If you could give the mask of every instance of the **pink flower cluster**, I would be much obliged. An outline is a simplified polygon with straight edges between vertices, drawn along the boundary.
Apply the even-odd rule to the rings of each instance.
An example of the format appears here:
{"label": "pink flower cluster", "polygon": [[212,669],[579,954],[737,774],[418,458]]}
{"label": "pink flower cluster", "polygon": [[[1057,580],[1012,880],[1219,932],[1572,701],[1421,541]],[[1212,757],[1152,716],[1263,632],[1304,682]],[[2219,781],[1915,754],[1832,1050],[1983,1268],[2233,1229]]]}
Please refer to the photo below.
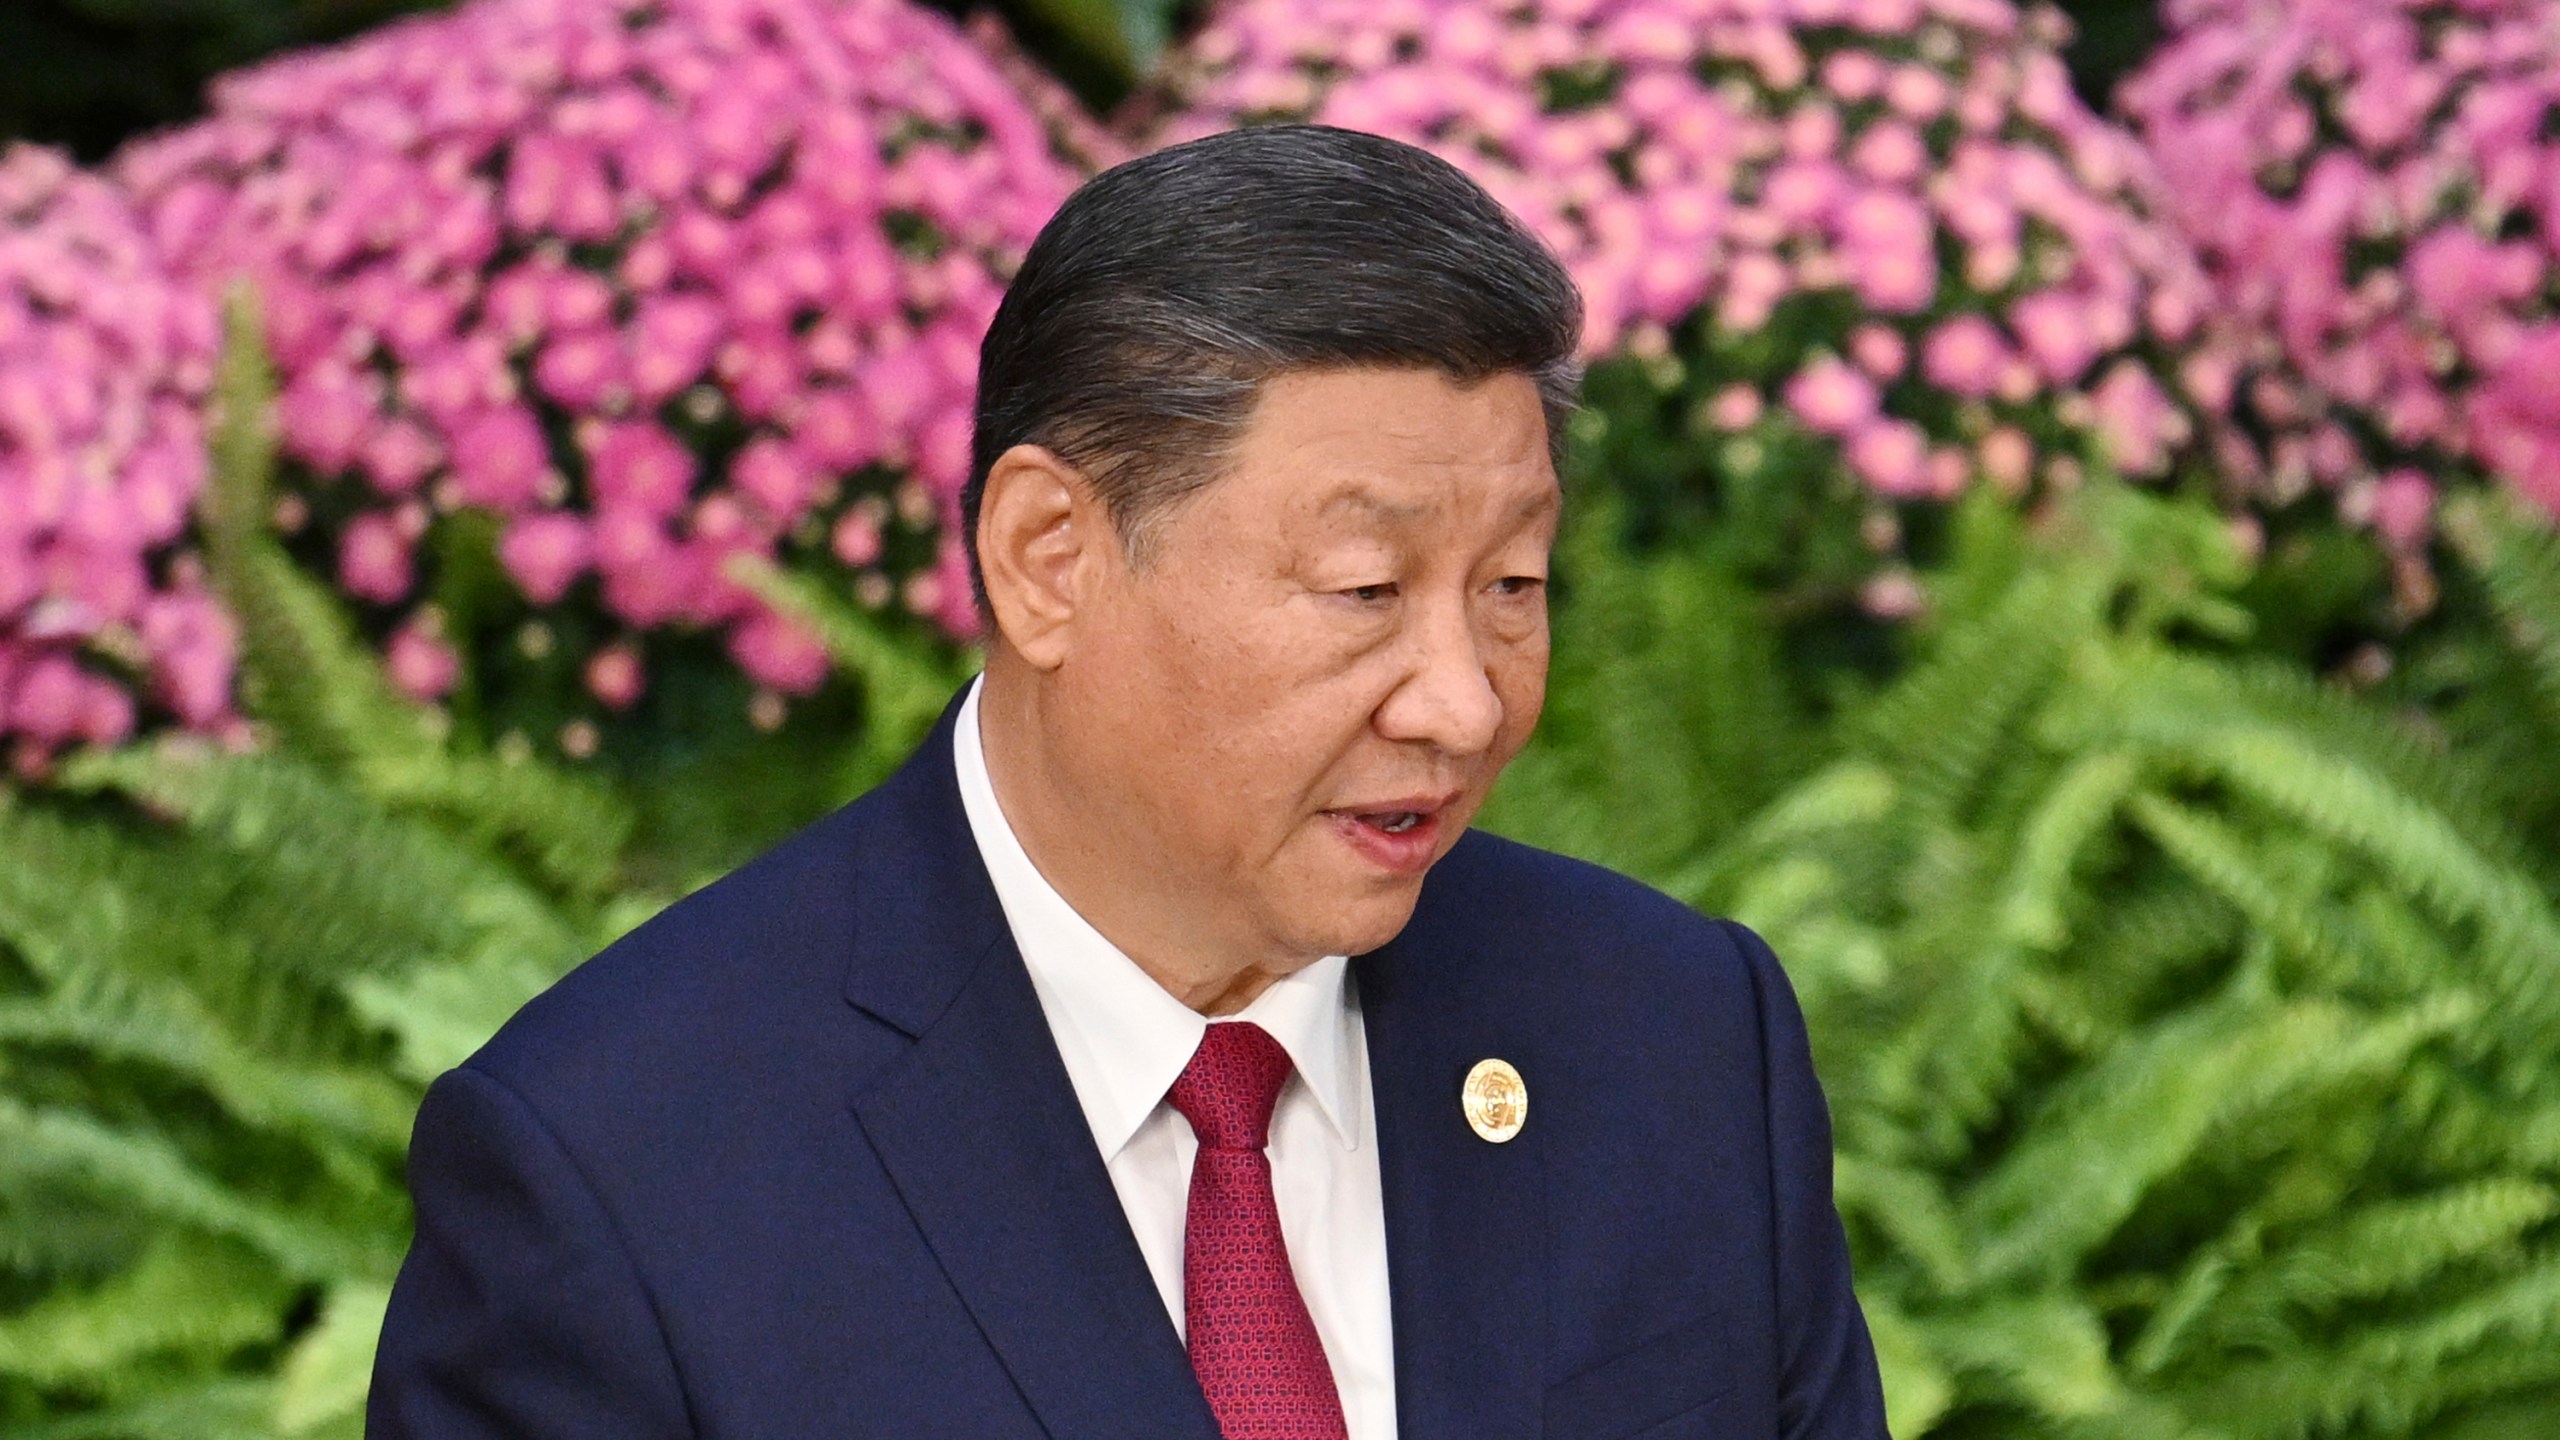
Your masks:
{"label": "pink flower cluster", "polygon": [[113,188],[51,151],[20,145],[0,151],[0,735],[18,772],[36,773],[65,746],[120,743],[155,709],[195,728],[219,726],[229,720],[236,633],[181,546],[206,466],[202,415],[217,344],[211,306],[166,273],[132,210]]}
{"label": "pink flower cluster", "polygon": [[2198,429],[2173,366],[2203,320],[2203,284],[2177,237],[2155,220],[2140,150],[2076,101],[2057,51],[2065,27],[2050,11],[2024,16],[2006,0],[1230,0],[1169,68],[1161,142],[1268,119],[1312,119],[1422,143],[1470,172],[1555,247],[1586,293],[1590,351],[1670,355],[1723,386],[1701,410],[1701,427],[1733,433],[1783,422],[1823,435],[1874,495],[1945,498],[1980,477],[2014,493],[2041,478],[2066,483],[2097,459],[2139,476],[2166,472]]}
{"label": "pink flower cluster", "polygon": [[997,63],[940,17],[902,0],[479,0],[449,14],[397,24],[336,49],[304,53],[223,80],[210,119],[130,148],[116,163],[165,249],[209,290],[243,277],[259,295],[279,376],[278,428],[299,485],[282,519],[383,626],[394,679],[421,699],[448,691],[464,664],[434,597],[438,536],[462,515],[497,528],[497,555],[535,620],[564,606],[604,619],[604,637],[573,662],[602,707],[627,708],[642,692],[659,637],[712,632],[769,695],[814,691],[830,668],[818,641],[728,578],[741,555],[828,574],[873,608],[894,603],[965,633],[975,622],[956,544],[932,540],[966,476],[976,345],[1013,265],[1087,159]]}
{"label": "pink flower cluster", "polygon": [[2560,9],[2545,0],[2169,0],[2170,40],[2123,89],[2123,104],[2155,156],[2234,329],[2212,389],[2265,438],[2265,464],[2250,475],[2280,502],[2319,486],[2336,492],[2343,510],[2408,548],[2425,538],[2436,484],[2465,472],[2498,476],[2560,513],[2560,121]]}

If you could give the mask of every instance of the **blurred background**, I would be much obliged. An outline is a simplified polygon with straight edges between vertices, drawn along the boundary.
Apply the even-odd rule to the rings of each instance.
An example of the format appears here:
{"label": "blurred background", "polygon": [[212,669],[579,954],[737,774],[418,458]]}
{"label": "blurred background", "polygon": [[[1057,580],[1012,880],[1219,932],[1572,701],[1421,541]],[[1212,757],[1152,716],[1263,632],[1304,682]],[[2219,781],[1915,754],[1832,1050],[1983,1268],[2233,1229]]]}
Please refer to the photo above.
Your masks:
{"label": "blurred background", "polygon": [[952,536],[979,335],[1031,235],[1078,181],[1122,157],[1231,126],[1308,118],[1403,137],[1463,165],[1557,249],[1589,299],[1587,405],[1573,423],[1548,714],[1484,823],[1621,869],[1768,934],[1803,993],[1838,1131],[1838,1191],[1899,1437],[2547,1437],[2560,1431],[2560,9],[2542,0],[2175,0],[2022,8],[2004,0],[716,0],[18,0],[0,9],[0,1432],[12,1437],[351,1436],[408,1222],[399,1166],[420,1090],[578,958],[887,773],[973,667],[974,619]]}

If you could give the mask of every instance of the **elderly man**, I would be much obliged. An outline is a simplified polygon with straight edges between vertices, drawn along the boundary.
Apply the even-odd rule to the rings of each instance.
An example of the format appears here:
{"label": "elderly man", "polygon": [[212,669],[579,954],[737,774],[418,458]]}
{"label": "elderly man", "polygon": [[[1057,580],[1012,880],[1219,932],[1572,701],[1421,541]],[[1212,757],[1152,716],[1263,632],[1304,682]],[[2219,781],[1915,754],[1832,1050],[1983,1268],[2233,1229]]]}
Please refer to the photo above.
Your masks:
{"label": "elderly man", "polygon": [[1542,706],[1558,424],[1572,400],[1579,300],[1553,257],[1459,172],[1415,149],[1344,131],[1292,126],[1225,135],[1130,162],[1081,189],[1034,245],[983,346],[969,534],[992,629],[985,672],[890,782],[635,932],[534,1003],[427,1097],[410,1159],[419,1230],[384,1326],[368,1429],[379,1437],[963,1437],[967,1440],[1456,1440],[1884,1436],[1880,1389],[1831,1197],[1828,1125],[1787,981],[1757,938],[1605,872],[1466,830]]}

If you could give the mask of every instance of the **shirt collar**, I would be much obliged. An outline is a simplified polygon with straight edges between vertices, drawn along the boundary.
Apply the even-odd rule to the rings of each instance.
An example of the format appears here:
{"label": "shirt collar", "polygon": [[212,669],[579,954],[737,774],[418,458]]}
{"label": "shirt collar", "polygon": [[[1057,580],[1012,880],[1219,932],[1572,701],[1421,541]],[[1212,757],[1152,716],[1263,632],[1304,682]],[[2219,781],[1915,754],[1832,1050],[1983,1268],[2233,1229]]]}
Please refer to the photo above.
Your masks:
{"label": "shirt collar", "polygon": [[[983,676],[973,681],[955,724],[955,761],[964,811],[1090,1127],[1107,1162],[1129,1143],[1187,1065],[1210,1021],[1176,1000],[1074,909],[1037,870],[1005,817],[987,769],[978,719]],[[1360,1061],[1359,1017],[1349,992],[1348,959],[1330,955],[1272,984],[1232,1020],[1255,1022],[1280,1043],[1342,1146],[1355,1150],[1362,1142],[1351,1097]]]}

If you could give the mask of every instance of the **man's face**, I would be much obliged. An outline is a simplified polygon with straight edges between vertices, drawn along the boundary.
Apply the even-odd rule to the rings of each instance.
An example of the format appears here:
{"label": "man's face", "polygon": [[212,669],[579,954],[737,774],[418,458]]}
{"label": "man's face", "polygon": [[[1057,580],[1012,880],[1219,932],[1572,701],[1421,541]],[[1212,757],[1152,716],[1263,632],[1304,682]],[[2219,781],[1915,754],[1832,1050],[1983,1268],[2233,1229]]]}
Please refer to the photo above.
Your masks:
{"label": "man's face", "polygon": [[1145,853],[1120,857],[1173,911],[1180,930],[1244,963],[1293,965],[1330,953],[1360,954],[1389,940],[1409,919],[1425,870],[1449,850],[1532,729],[1542,706],[1548,653],[1545,583],[1560,504],[1538,393],[1529,378],[1505,374],[1466,388],[1429,369],[1294,373],[1267,384],[1226,472],[1158,518],[1141,561],[1110,561],[1077,628],[1064,720],[1082,778],[1080,804],[1118,810],[1095,833],[1121,837]]}

